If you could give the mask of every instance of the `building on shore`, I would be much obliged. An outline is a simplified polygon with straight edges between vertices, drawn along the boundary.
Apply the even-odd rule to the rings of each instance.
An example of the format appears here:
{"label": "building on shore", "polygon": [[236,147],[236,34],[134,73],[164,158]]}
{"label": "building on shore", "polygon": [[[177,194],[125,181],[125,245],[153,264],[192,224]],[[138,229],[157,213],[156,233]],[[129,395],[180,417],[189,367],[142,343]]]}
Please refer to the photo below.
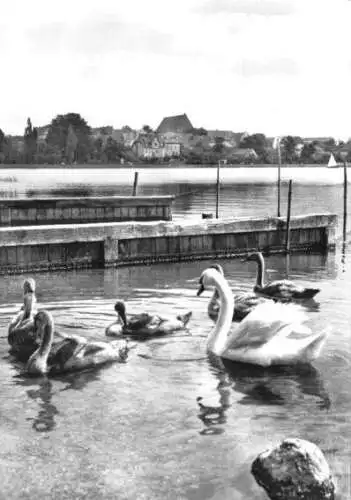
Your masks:
{"label": "building on shore", "polygon": [[163,118],[159,126],[157,127],[156,132],[159,134],[164,134],[168,132],[179,133],[185,134],[191,132],[194,128],[186,114],[181,115],[177,115]]}

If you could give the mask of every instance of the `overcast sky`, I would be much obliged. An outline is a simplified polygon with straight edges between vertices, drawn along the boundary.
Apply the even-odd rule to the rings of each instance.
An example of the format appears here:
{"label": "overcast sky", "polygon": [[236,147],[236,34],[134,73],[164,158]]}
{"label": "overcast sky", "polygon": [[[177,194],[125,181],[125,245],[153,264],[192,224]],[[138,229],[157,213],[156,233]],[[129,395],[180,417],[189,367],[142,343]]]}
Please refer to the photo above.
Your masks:
{"label": "overcast sky", "polygon": [[351,0],[61,0],[57,2],[45,0],[4,0],[1,6],[0,21],[1,93],[0,126],[6,134],[22,134],[28,115],[35,126],[48,124],[55,115],[70,112],[80,113],[91,126],[113,125],[116,129],[127,124],[136,129],[146,124],[156,128],[164,116],[187,113],[194,126],[212,129],[229,129],[235,131],[262,132],[269,136],[281,134],[351,136],[351,52],[350,48]]}

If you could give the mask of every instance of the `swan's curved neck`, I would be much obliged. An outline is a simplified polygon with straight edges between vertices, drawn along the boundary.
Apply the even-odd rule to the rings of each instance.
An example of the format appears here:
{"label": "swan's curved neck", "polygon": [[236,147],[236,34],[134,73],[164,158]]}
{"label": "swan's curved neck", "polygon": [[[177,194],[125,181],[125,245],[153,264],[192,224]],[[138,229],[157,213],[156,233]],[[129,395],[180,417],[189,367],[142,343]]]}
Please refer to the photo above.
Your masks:
{"label": "swan's curved neck", "polygon": [[260,287],[261,289],[264,285],[264,275],[265,269],[264,260],[262,255],[259,255],[257,261],[257,269],[256,286]]}
{"label": "swan's curved neck", "polygon": [[41,342],[39,347],[38,352],[41,357],[45,357],[47,359],[48,356],[52,345],[53,339],[53,326],[51,322],[47,322],[42,326],[40,335],[41,337]]}
{"label": "swan's curved neck", "polygon": [[30,358],[27,365],[27,369],[30,373],[37,374],[37,373],[44,374],[47,370],[47,362],[50,351],[52,345],[54,333],[53,321],[48,319],[45,323],[43,323],[36,333],[40,336],[41,340],[40,346]]}
{"label": "swan's curved neck", "polygon": [[219,314],[215,325],[208,338],[207,349],[217,355],[220,356],[226,345],[227,337],[231,327],[234,309],[234,297],[231,289],[227,281],[223,276],[219,275],[215,280],[215,286],[221,302]]}
{"label": "swan's curved neck", "polygon": [[31,292],[24,294],[24,310],[23,319],[29,318],[32,314],[34,308],[36,304],[36,298],[35,293]]}

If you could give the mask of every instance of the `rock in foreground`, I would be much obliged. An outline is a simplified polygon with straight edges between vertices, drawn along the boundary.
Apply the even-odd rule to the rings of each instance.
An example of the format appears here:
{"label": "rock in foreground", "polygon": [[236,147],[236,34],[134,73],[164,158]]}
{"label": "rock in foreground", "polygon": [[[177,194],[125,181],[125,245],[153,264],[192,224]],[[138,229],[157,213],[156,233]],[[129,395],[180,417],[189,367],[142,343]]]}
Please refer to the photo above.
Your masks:
{"label": "rock in foreground", "polygon": [[285,439],[281,444],[262,453],[255,459],[252,465],[251,471],[257,483],[265,489],[271,500],[334,500],[335,496],[335,488],[328,464],[325,459],[323,454],[319,448],[311,442],[299,439]]}

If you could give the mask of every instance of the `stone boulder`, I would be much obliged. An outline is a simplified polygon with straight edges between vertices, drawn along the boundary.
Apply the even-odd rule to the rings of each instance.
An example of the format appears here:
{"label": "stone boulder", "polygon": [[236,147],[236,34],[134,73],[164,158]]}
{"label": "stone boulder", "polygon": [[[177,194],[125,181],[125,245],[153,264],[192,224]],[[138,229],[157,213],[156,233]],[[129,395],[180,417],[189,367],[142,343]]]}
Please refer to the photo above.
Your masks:
{"label": "stone boulder", "polygon": [[314,444],[308,441],[299,439],[286,439],[277,446],[265,451],[258,456],[252,464],[251,471],[257,483],[266,490],[268,495],[271,500],[335,500],[335,488],[328,464],[321,450]]}

